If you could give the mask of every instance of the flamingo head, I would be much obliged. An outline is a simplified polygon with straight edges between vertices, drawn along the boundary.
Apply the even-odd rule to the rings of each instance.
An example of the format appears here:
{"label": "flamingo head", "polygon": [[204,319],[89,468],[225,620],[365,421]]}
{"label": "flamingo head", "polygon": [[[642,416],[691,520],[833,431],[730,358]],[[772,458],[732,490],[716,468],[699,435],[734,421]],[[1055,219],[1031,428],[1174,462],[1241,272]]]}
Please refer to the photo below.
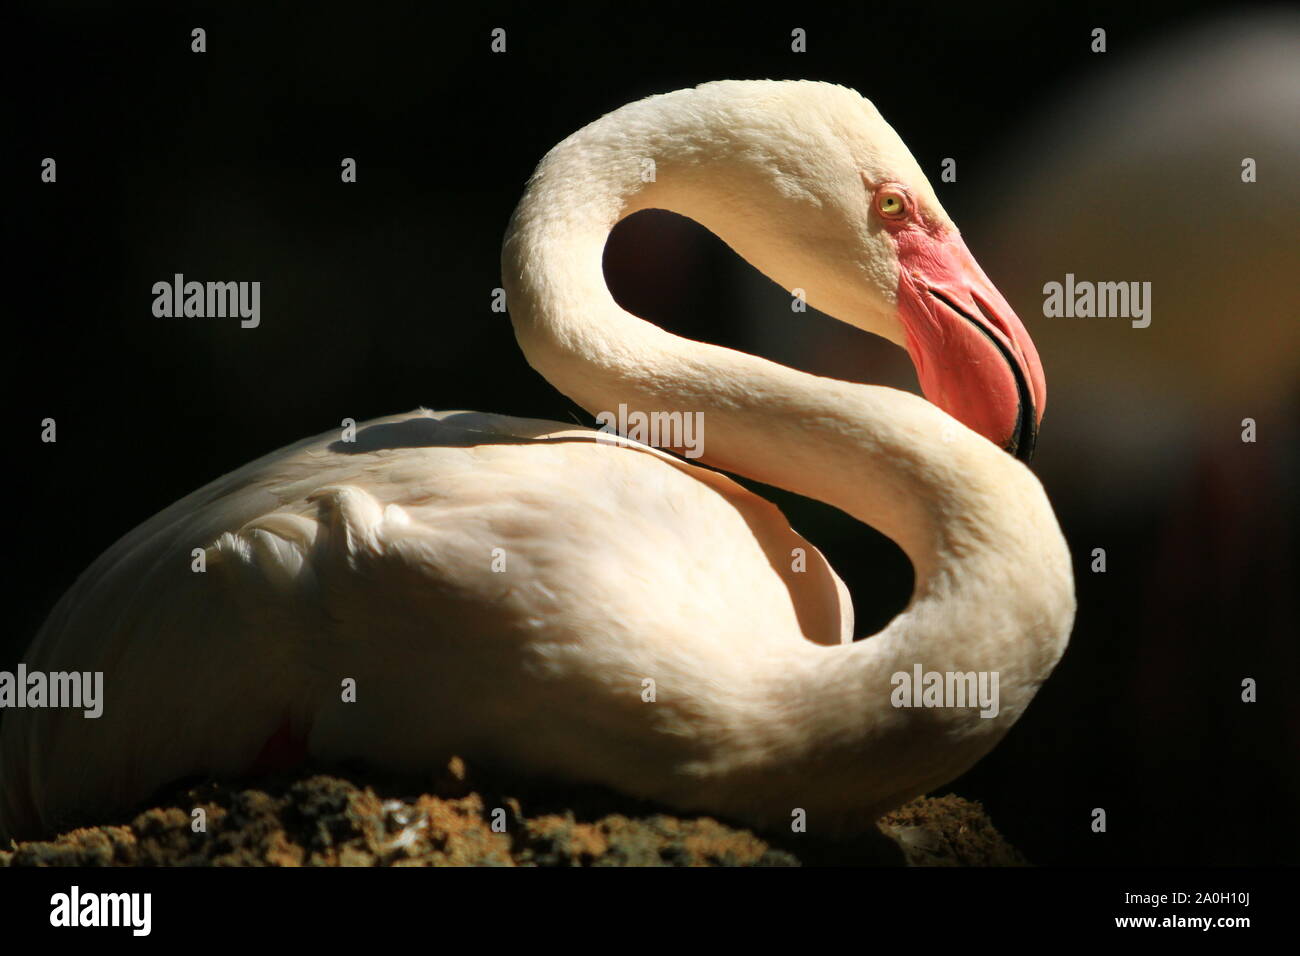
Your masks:
{"label": "flamingo head", "polygon": [[973,257],[959,233],[938,216],[928,215],[908,187],[892,180],[876,184],[866,181],[869,200],[891,244],[896,265],[896,321],[926,397],[955,418],[1024,461],[1032,457],[1045,404],[1045,379],[1037,351],[1022,322]]}
{"label": "flamingo head", "polygon": [[[727,96],[730,111],[725,124],[739,162],[730,165],[716,189],[726,197],[727,211],[716,218],[734,224],[724,238],[759,269],[789,289],[802,289],[808,304],[854,326],[883,336],[908,350],[925,397],[955,419],[1025,461],[1032,455],[1046,398],[1044,374],[1035,346],[1017,315],[977,263],[909,150],[872,104],[852,89],[811,81],[709,83]],[[779,241],[766,240],[753,224],[766,220],[765,236],[780,236]]]}
{"label": "flamingo head", "polygon": [[869,102],[854,94],[858,101],[854,120],[841,134],[859,176],[851,185],[855,212],[849,219],[858,231],[859,256],[875,260],[866,275],[873,294],[849,319],[896,342],[907,349],[925,397],[948,414],[1022,460],[1032,457],[1046,400],[1045,377],[1036,348],[1019,317],[983,271],[938,200],[924,173],[896,134]]}

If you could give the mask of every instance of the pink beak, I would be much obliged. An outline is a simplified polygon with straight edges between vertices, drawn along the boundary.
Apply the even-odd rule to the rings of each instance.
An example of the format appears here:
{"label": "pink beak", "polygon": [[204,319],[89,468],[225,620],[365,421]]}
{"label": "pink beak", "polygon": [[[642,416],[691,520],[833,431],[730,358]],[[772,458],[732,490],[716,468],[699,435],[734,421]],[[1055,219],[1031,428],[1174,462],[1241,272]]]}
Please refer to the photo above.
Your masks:
{"label": "pink beak", "polygon": [[924,395],[942,410],[1024,461],[1032,456],[1045,403],[1045,380],[1037,352],[1023,324],[977,263],[956,231],[936,235],[911,227],[896,234],[899,263],[898,307],[908,346]]}

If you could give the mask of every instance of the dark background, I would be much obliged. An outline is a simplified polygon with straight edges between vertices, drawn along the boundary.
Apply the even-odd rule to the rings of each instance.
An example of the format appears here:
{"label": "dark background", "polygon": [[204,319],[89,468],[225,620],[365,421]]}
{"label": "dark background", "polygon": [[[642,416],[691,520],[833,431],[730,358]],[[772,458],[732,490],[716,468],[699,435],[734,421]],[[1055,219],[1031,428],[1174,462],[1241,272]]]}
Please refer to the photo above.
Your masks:
{"label": "dark background", "polygon": [[[552,144],[601,114],[639,97],[721,78],[815,78],[850,85],[872,99],[909,145],[972,247],[1040,344],[1051,396],[1038,465],[1077,557],[1079,621],[1063,664],[1004,744],[950,789],[983,802],[1002,831],[1036,863],[1256,863],[1300,860],[1294,816],[1300,797],[1294,549],[1294,367],[1285,341],[1271,398],[1212,395],[1185,418],[1214,427],[1173,436],[1141,418],[1150,403],[1114,405],[1132,382],[1174,369],[1197,393],[1197,373],[1157,346],[1121,373],[1056,338],[1034,290],[1110,239],[1104,229],[1042,272],[1021,257],[1039,243],[1014,229],[1036,155],[1008,143],[1038,143],[1041,158],[1069,157],[1034,134],[1089,84],[1149,62],[1146,51],[1196,26],[1255,14],[1256,7],[1185,3],[1097,6],[876,3],[838,9],[803,2],[778,13],[662,3],[569,9],[493,4],[478,12],[317,3],[283,7],[57,4],[6,13],[12,119],[6,183],[10,303],[5,379],[12,438],[5,574],[12,595],[0,666],[10,670],[60,594],[100,551],[163,506],[247,460],[340,423],[427,406],[590,421],[524,363],[506,318],[490,311],[504,226],[530,170]],[[820,373],[916,388],[904,356],[822,316],[790,329],[787,297],[699,227],[651,212],[620,225],[606,253],[609,281],[627,307],[687,336],[743,348]],[[911,572],[900,551],[822,504],[763,488],[826,553],[853,589],[861,634],[876,630],[907,602]],[[199,280],[261,280],[263,324],[153,318],[151,285],[178,272]],[[1070,423],[1087,422],[1108,436],[1134,426],[1143,493],[1125,497],[1130,467]],[[1138,258],[1187,232],[1158,226],[1159,209],[1121,219]],[[1061,187],[1044,191],[1048,224],[1079,220],[1080,193]],[[1256,189],[1273,210],[1294,194],[1267,193],[1295,156],[1279,154]],[[1178,341],[1200,354],[1218,349],[1201,327],[1188,318]],[[1261,420],[1260,454],[1233,439],[1245,414]],[[1207,190],[1179,192],[1164,212],[1202,208]],[[959,183],[938,183],[939,160],[959,156]],[[1261,681],[1260,703],[1239,703],[1242,677]],[[1294,205],[1281,228],[1266,244],[1295,243]],[[358,159],[358,184],[339,183],[342,157]],[[58,184],[39,183],[40,160],[57,158]],[[1090,549],[1107,547],[1108,573],[1090,573]],[[39,443],[39,421],[57,419],[58,444]],[[1089,52],[1092,27],[1108,29],[1108,53]],[[790,29],[808,30],[808,53],[790,52]],[[489,32],[507,29],[508,53],[489,52]],[[190,53],[192,27],[207,29],[207,53]],[[1108,833],[1090,832],[1092,808],[1107,809]],[[1274,328],[1255,313],[1230,318],[1240,327]],[[1155,265],[1102,276],[1146,279]]]}

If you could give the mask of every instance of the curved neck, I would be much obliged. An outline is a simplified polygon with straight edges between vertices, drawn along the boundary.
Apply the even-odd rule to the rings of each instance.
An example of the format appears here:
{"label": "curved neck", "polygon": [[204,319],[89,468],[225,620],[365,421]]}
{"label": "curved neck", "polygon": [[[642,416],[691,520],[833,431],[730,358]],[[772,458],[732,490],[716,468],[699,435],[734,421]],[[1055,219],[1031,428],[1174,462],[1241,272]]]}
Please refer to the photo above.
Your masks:
{"label": "curved neck", "polygon": [[[702,412],[706,433],[702,461],[708,465],[829,503],[890,536],[914,563],[919,585],[935,568],[935,556],[945,549],[946,526],[935,503],[961,497],[965,487],[948,481],[968,453],[987,460],[995,449],[961,429],[923,400],[892,389],[864,386],[810,375],[742,352],[675,336],[619,307],[608,289],[601,264],[610,230],[623,218],[646,208],[665,208],[703,224],[759,269],[789,257],[771,237],[779,234],[771,186],[743,162],[728,163],[716,129],[698,113],[669,109],[676,94],[633,104],[603,118],[556,146],[540,164],[512,218],[503,249],[503,275],[516,336],[531,365],[567,396],[594,414],[624,405],[645,412]],[[800,275],[816,274],[825,265],[811,262],[795,268]]]}
{"label": "curved neck", "polygon": [[[673,94],[624,107],[562,142],[541,162],[512,218],[503,249],[503,274],[514,329],[530,364],[567,396],[594,414],[624,405],[643,412],[704,413],[703,463],[834,505],[896,541],[915,566],[916,588],[908,609],[869,641],[829,649],[791,641],[791,655],[755,690],[788,706],[750,733],[751,751],[825,777],[828,756],[839,747],[860,758],[867,743],[886,762],[913,765],[887,778],[909,797],[953,777],[985,752],[1014,721],[1063,651],[1074,611],[1069,556],[1041,486],[1026,468],[919,397],[895,390],[821,378],[737,351],[677,337],[621,309],[607,288],[602,267],[604,244],[617,221],[644,208],[666,208],[702,223],[758,268],[773,273],[782,256],[781,196],[743,162],[728,162],[724,130],[697,111],[673,108]],[[1002,720],[982,720],[968,711],[890,713],[890,676],[918,663],[930,671],[1002,671]],[[955,736],[969,742],[960,749],[949,743],[947,762],[909,756],[917,725],[933,729],[941,752]],[[862,789],[863,774],[847,770],[832,786]],[[810,756],[807,740],[837,741]],[[888,802],[899,795],[874,792],[862,798]],[[799,721],[789,722],[790,708],[802,709]]]}

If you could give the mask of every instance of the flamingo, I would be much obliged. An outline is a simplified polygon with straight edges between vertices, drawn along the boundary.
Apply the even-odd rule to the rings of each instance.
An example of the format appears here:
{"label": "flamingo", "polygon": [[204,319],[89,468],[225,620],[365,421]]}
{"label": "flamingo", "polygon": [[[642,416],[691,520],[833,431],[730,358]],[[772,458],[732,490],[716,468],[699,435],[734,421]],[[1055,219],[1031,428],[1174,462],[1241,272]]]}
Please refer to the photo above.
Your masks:
{"label": "flamingo", "polygon": [[[10,709],[0,735],[0,833],[26,836],[132,808],[174,780],[311,761],[363,761],[389,772],[429,774],[454,755],[514,772],[601,785],[687,811],[711,812],[766,828],[804,814],[809,828],[864,829],[883,812],[956,777],[991,749],[1023,712],[1064,651],[1075,611],[1070,555],[1042,486],[1021,460],[1032,450],[1046,397],[1041,364],[1023,325],[974,260],[908,149],[869,101],[847,88],[809,81],[722,81],[638,101],[605,115],[551,149],[528,182],[502,245],[504,286],[517,339],[532,367],[588,411],[702,412],[707,430],[698,462],[604,430],[477,412],[419,410],[304,439],[201,487],[126,535],[90,566],[54,609],[24,658],[29,671],[103,672],[103,715],[94,720],[73,709]],[[819,309],[908,349],[925,396],[809,375],[741,352],[678,337],[619,308],[602,278],[602,245],[619,219],[653,206],[695,218],[768,276]],[[778,509],[720,472],[728,471],[830,503],[894,539],[914,564],[912,600],[880,633],[854,643],[849,593],[815,547],[791,529]],[[900,706],[896,675],[924,671],[1000,675],[996,717],[969,706]]]}

